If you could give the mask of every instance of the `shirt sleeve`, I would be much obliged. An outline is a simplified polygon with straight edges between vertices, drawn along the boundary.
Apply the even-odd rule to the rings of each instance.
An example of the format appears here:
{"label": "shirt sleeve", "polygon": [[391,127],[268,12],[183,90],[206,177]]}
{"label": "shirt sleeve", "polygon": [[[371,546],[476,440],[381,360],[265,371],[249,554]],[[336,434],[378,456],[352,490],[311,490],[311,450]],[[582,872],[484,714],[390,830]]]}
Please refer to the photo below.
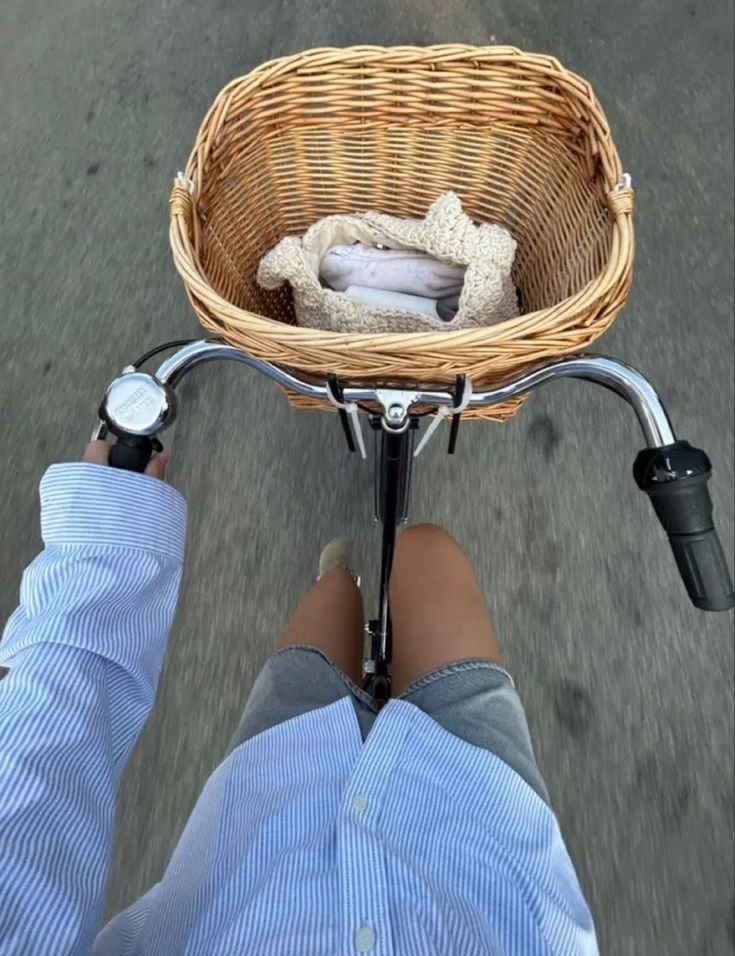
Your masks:
{"label": "shirt sleeve", "polygon": [[98,465],[80,463],[51,466],[41,484],[42,532],[45,548],[23,574],[19,606],[8,622],[0,648],[0,666],[10,670],[0,684],[0,912],[0,953],[87,954],[100,920],[110,854],[116,789],[120,773],[152,706],[179,587],[185,538],[186,506],[182,497],[163,481]]}

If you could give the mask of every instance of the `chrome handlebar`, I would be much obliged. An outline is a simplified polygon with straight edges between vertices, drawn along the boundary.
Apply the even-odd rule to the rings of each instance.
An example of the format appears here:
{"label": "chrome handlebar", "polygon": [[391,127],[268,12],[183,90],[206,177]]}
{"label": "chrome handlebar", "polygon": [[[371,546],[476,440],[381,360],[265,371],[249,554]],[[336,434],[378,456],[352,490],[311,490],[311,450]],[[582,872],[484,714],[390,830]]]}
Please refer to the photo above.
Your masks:
{"label": "chrome handlebar", "polygon": [[[109,387],[100,408],[100,418],[93,437],[103,437],[108,430],[140,437],[151,437],[172,423],[176,415],[175,388],[189,371],[205,362],[228,359],[240,362],[257,370],[281,386],[303,396],[328,401],[333,399],[328,382],[302,377],[220,341],[201,340],[182,347],[160,364],[154,376],[129,366]],[[573,355],[538,365],[510,382],[492,389],[473,392],[467,404],[469,408],[492,406],[527,393],[557,378],[572,378],[594,382],[616,393],[630,404],[636,413],[648,447],[656,448],[673,444],[675,436],[664,406],[652,385],[639,372],[622,362],[597,355]],[[420,405],[453,407],[455,400],[452,390],[441,386],[412,388],[404,384],[387,383],[379,387],[368,385],[348,385],[343,387],[341,396],[344,403],[377,402],[383,409],[383,426],[389,430],[401,430],[414,406]]]}
{"label": "chrome handlebar", "polygon": [[[130,366],[109,386],[99,410],[100,418],[93,437],[102,438],[110,430],[118,439],[109,452],[111,465],[133,471],[143,471],[158,445],[156,434],[172,423],[176,413],[175,387],[189,371],[204,362],[227,359],[238,361],[258,370],[281,386],[303,396],[330,401],[342,410],[343,424],[348,410],[357,433],[357,403],[376,402],[382,409],[381,425],[388,432],[402,432],[408,427],[412,412],[420,405],[455,410],[495,405],[529,392],[559,377],[591,381],[608,389],[625,399],[635,411],[648,446],[637,457],[634,470],[637,485],[647,494],[666,533],[691,600],[699,608],[715,611],[731,609],[735,601],[732,579],[712,518],[712,504],[707,485],[712,473],[708,455],[684,441],[677,441],[665,410],[654,388],[640,373],[620,361],[593,355],[569,356],[536,366],[508,383],[482,392],[464,388],[465,401],[456,406],[457,397],[449,387],[414,388],[398,383],[341,386],[335,396],[329,381],[305,378],[218,341],[199,341],[183,346],[160,365],[154,376]],[[424,443],[438,423],[436,419],[424,434]]]}

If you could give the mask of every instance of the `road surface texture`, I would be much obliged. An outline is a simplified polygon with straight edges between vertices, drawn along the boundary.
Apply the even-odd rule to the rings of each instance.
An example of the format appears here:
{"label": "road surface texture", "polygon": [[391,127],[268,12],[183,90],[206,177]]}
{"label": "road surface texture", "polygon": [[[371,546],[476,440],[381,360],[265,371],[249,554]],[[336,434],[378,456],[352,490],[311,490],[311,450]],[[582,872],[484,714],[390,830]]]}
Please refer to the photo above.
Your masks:
{"label": "road surface texture", "polygon": [[[553,54],[591,80],[607,111],[624,164],[636,180],[638,248],[633,296],[600,347],[641,367],[661,389],[680,434],[709,450],[716,465],[713,495],[730,559],[733,539],[732,6],[727,0],[640,0],[568,2],[383,0],[349,5],[341,0],[187,3],[170,0],[5,0],[0,11],[2,274],[0,381],[2,416],[0,603],[5,617],[16,603],[20,572],[39,546],[36,485],[47,463],[81,453],[102,388],[124,363],[153,343],[198,332],[168,252],[166,202],[173,175],[184,163],[206,109],[223,83],[273,57],[322,45],[495,42]],[[641,442],[634,419],[615,397],[581,384],[561,383],[534,398],[511,425],[464,427],[458,456],[448,459],[438,441],[419,462],[411,517],[445,523],[471,555],[528,712],[539,758],[607,956],[726,956],[733,945],[733,617],[699,614],[689,606],[661,532],[629,473]],[[190,529],[184,586],[155,710],[123,778],[107,911],[129,904],[160,876],[205,779],[221,758],[251,684],[314,569],[321,544],[338,533],[354,536],[364,579],[376,577],[379,538],[371,520],[371,472],[347,454],[332,416],[292,412],[274,387],[240,367],[207,366],[186,381],[169,478],[190,501]]]}

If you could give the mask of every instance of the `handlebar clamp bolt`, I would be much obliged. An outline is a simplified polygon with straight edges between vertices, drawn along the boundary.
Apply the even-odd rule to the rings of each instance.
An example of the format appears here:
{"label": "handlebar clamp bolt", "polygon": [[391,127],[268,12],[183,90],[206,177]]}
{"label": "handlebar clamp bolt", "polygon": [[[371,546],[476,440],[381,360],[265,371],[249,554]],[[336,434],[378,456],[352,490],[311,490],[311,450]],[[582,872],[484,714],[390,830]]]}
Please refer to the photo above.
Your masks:
{"label": "handlebar clamp bolt", "polygon": [[386,416],[387,421],[393,425],[400,425],[404,420],[406,415],[406,411],[402,405],[398,404],[393,404],[387,409]]}

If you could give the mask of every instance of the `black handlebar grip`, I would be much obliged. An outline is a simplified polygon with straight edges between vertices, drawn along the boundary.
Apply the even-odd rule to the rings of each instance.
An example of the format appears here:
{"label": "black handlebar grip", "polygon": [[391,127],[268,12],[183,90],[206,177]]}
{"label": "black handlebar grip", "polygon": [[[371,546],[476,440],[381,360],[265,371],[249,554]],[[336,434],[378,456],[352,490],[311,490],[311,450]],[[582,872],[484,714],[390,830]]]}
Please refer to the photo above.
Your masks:
{"label": "black handlebar grip", "polygon": [[152,456],[154,449],[154,441],[148,437],[142,437],[121,435],[111,447],[109,454],[109,464],[113,467],[140,473],[144,472]]}
{"label": "black handlebar grip", "polygon": [[659,520],[668,536],[680,574],[694,605],[702,610],[723,611],[732,608],[735,602],[732,577],[712,517],[713,507],[707,484],[713,472],[707,454],[684,441],[678,441],[670,445],[655,449],[645,449],[637,456],[633,471],[638,486],[648,494]]}

